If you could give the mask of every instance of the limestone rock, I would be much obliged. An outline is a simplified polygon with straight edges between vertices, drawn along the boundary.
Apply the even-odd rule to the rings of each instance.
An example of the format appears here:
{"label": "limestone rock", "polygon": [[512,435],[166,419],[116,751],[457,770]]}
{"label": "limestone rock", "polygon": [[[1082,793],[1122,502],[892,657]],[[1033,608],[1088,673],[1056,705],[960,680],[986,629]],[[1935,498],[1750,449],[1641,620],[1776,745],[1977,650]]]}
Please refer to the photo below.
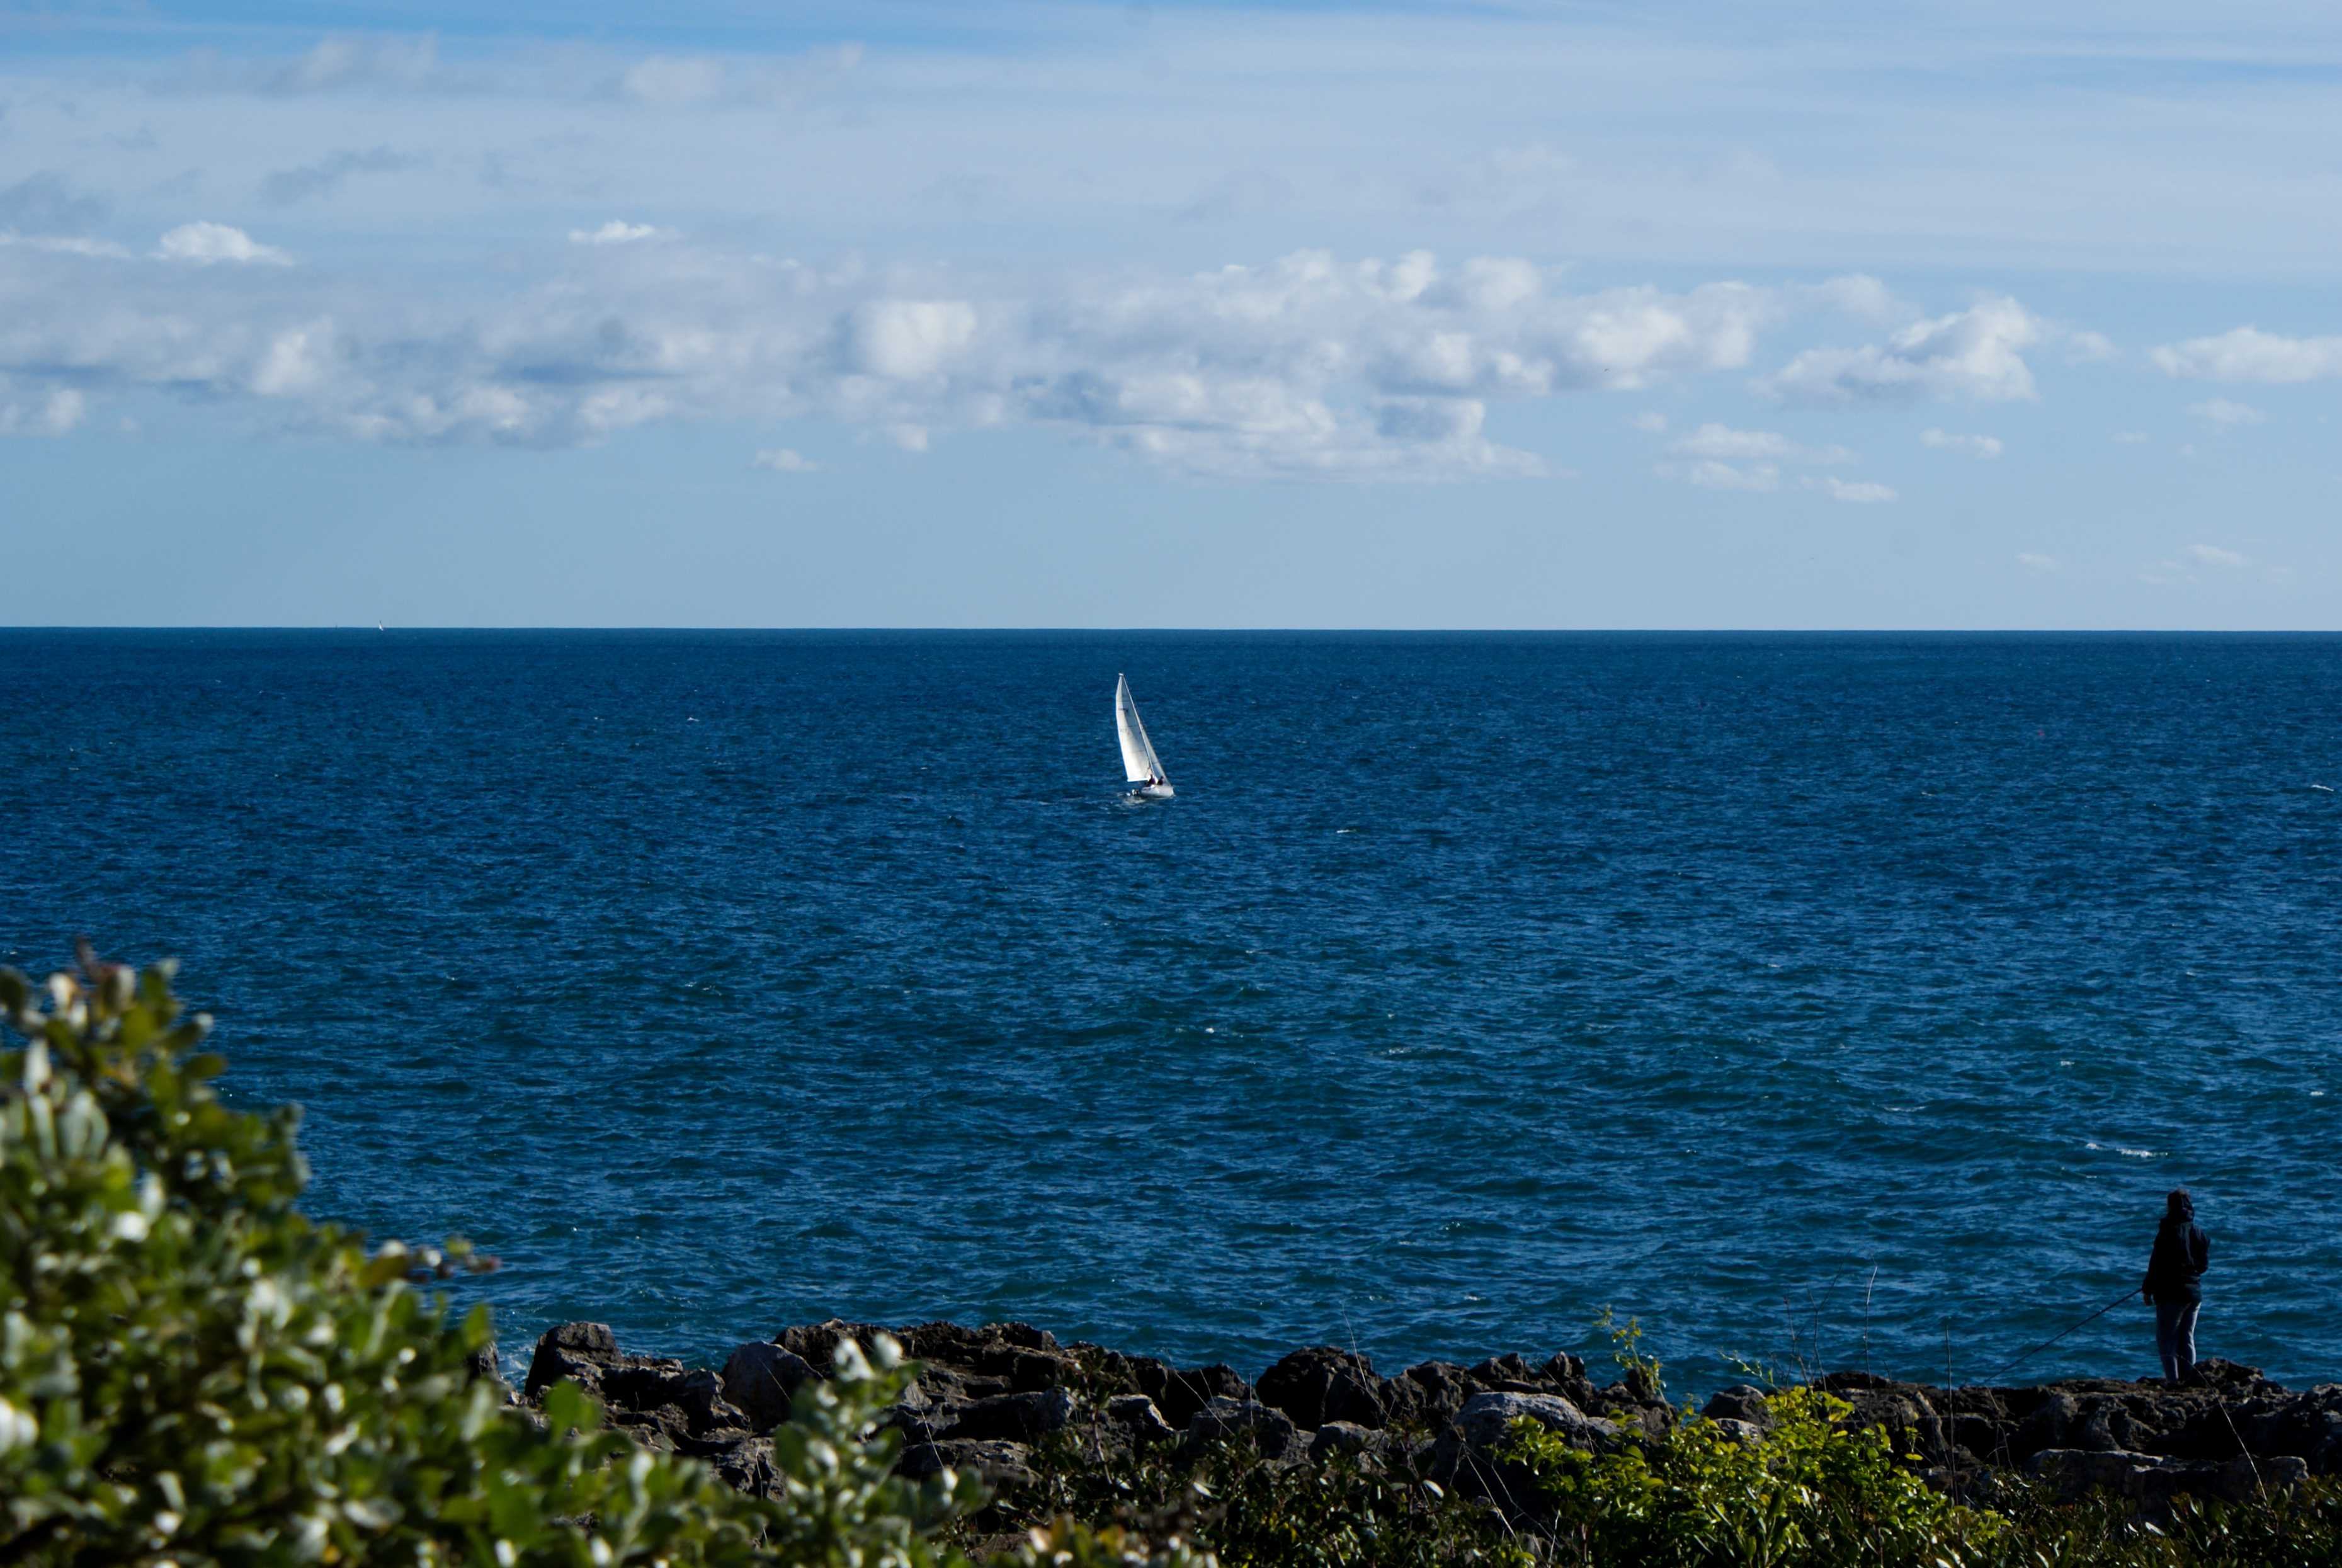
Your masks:
{"label": "limestone rock", "polygon": [[1029,1443],[1070,1423],[1076,1409],[1076,1400],[1063,1389],[1052,1388],[1043,1392],[1006,1393],[974,1402],[961,1409],[943,1438],[960,1441],[1000,1440]]}
{"label": "limestone rock", "polygon": [[575,1381],[589,1393],[598,1393],[600,1372],[618,1360],[618,1351],[613,1332],[607,1323],[572,1321],[547,1331],[537,1343],[524,1385],[524,1397],[535,1401],[549,1385],[565,1378]]}
{"label": "limestone rock", "polygon": [[1213,1443],[1241,1439],[1252,1442],[1266,1459],[1281,1462],[1298,1457],[1306,1451],[1299,1437],[1299,1429],[1284,1412],[1260,1402],[1216,1395],[1196,1413],[1186,1428],[1183,1447],[1192,1453]]}
{"label": "limestone rock", "polygon": [[1163,1416],[1152,1400],[1144,1394],[1128,1394],[1111,1398],[1106,1408],[1107,1420],[1128,1433],[1134,1443],[1144,1444],[1156,1443],[1176,1436],[1178,1433]]}
{"label": "limestone rock", "polygon": [[1759,1428],[1769,1427],[1772,1419],[1766,1392],[1755,1385],[1743,1383],[1721,1389],[1710,1397],[1700,1413],[1712,1420],[1731,1420]]}
{"label": "limestone rock", "polygon": [[1570,1445],[1597,1452],[1616,1446],[1622,1432],[1615,1422],[1587,1415],[1570,1401],[1558,1395],[1494,1391],[1473,1395],[1460,1410],[1453,1430],[1463,1443],[1478,1452],[1492,1452],[1505,1441],[1512,1422],[1525,1417],[1562,1436]]}
{"label": "limestone rock", "polygon": [[774,1343],[806,1362],[820,1376],[826,1377],[833,1373],[836,1350],[842,1341],[850,1339],[866,1352],[886,1331],[880,1326],[834,1318],[816,1324],[787,1328],[775,1336]]}
{"label": "limestone rock", "polygon": [[948,1468],[959,1473],[976,1474],[994,1486],[1030,1484],[1035,1479],[1027,1446],[1014,1442],[982,1440],[946,1440],[906,1446],[897,1462],[896,1472],[912,1480],[923,1480]]}
{"label": "limestone rock", "polygon": [[1390,1418],[1385,1391],[1387,1380],[1376,1375],[1367,1358],[1331,1347],[1318,1345],[1290,1353],[1261,1374],[1256,1392],[1261,1402],[1284,1411],[1301,1428],[1316,1428],[1329,1421],[1346,1422],[1369,1428],[1382,1428]]}
{"label": "limestone rock", "polygon": [[744,1413],[755,1432],[766,1433],[787,1419],[797,1388],[820,1375],[806,1359],[775,1343],[740,1344],[728,1356],[721,1375],[723,1397]]}
{"label": "limestone rock", "polygon": [[1216,1363],[1200,1368],[1166,1372],[1159,1388],[1148,1389],[1142,1384],[1141,1391],[1150,1393],[1167,1422],[1184,1430],[1206,1406],[1217,1398],[1246,1403],[1254,1399],[1253,1387],[1229,1366]]}

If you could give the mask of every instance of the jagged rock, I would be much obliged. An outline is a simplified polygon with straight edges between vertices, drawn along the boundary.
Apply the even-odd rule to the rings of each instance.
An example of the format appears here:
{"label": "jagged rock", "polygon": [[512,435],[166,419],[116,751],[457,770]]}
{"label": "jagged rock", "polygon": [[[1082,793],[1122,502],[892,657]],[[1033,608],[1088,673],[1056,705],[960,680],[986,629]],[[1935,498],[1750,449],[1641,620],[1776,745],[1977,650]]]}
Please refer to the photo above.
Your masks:
{"label": "jagged rock", "polygon": [[1391,1441],[1386,1433],[1346,1421],[1327,1421],[1318,1427],[1309,1445],[1308,1453],[1311,1460],[1322,1463],[1337,1453],[1356,1458],[1378,1455],[1385,1452]]}
{"label": "jagged rock", "polygon": [[836,1349],[841,1341],[849,1338],[866,1352],[886,1330],[877,1326],[834,1318],[819,1323],[784,1329],[773,1342],[803,1360],[825,1378],[833,1373]]}
{"label": "jagged rock", "polygon": [[1142,1444],[1160,1442],[1176,1436],[1178,1430],[1166,1422],[1152,1400],[1144,1394],[1128,1394],[1113,1397],[1106,1405],[1107,1419],[1128,1434],[1135,1443]]}
{"label": "jagged rock", "polygon": [[[898,1335],[923,1370],[881,1420],[903,1433],[906,1473],[948,1464],[1013,1483],[1032,1473],[1028,1443],[1078,1426],[1083,1452],[1122,1453],[1179,1437],[1187,1458],[1213,1441],[1248,1440],[1278,1463],[1358,1455],[1400,1473],[1430,1475],[1517,1511],[1535,1508],[1526,1478],[1494,1458],[1511,1420],[1527,1415],[1576,1447],[1606,1450],[1663,1436],[1676,1415],[1654,1390],[1622,1382],[1596,1390],[1576,1356],[1495,1355],[1470,1367],[1429,1361],[1386,1380],[1363,1357],[1319,1345],[1287,1355],[1262,1374],[1259,1393],[1225,1364],[1184,1370],[1086,1343],[1066,1347],[1034,1325],[926,1323]],[[2058,1493],[2108,1490],[2153,1517],[2177,1495],[2238,1496],[2242,1487],[2342,1473],[2342,1385],[2323,1384],[2300,1393],[2267,1382],[2256,1369],[2214,1359],[2179,1386],[2156,1380],[2069,1379],[2037,1387],[1940,1389],[1858,1372],[1827,1374],[1816,1385],[1851,1405],[1850,1425],[1884,1432],[1935,1488],[1967,1501],[1987,1500],[2023,1467],[2032,1469]],[[871,1343],[884,1330],[836,1319],[736,1348],[720,1376],[666,1358],[623,1354],[606,1323],[561,1323],[537,1342],[524,1384],[525,1416],[551,1383],[570,1377],[606,1404],[613,1425],[646,1445],[705,1459],[746,1491],[774,1485],[770,1445],[757,1439],[786,1419],[795,1392],[826,1371],[842,1339]],[[1756,1442],[1772,1421],[1763,1392],[1745,1384],[1718,1392],[1705,1412],[1727,1441]]]}
{"label": "jagged rock", "polygon": [[2068,1433],[2080,1428],[2080,1403],[2071,1393],[2053,1391],[2024,1419],[2015,1433],[2012,1446],[2020,1456],[2074,1446],[2067,1441]]}
{"label": "jagged rock", "polygon": [[1454,1433],[1465,1444],[1477,1451],[1491,1451],[1504,1442],[1512,1421],[1526,1418],[1560,1435],[1574,1446],[1593,1450],[1614,1448],[1622,1433],[1616,1423],[1587,1415],[1563,1396],[1495,1391],[1474,1395],[1463,1407],[1455,1423]]}
{"label": "jagged rock", "polygon": [[626,1432],[629,1436],[646,1446],[667,1452],[680,1452],[690,1437],[689,1422],[680,1408],[671,1403],[646,1410],[612,1408],[608,1413],[612,1425]]}
{"label": "jagged rock", "polygon": [[680,1403],[688,1373],[680,1359],[622,1356],[601,1371],[601,1397],[612,1410],[651,1411],[666,1404]]}
{"label": "jagged rock", "polygon": [[1223,1398],[1244,1402],[1254,1399],[1254,1388],[1226,1364],[1216,1364],[1180,1372],[1166,1368],[1160,1387],[1149,1389],[1142,1383],[1141,1392],[1149,1393],[1167,1422],[1183,1431],[1211,1401]]}
{"label": "jagged rock", "polygon": [[1814,1385],[1846,1400],[1853,1407],[1847,1424],[1857,1431],[1878,1430],[1887,1437],[1892,1452],[1898,1454],[1916,1453],[1937,1464],[1949,1463],[1954,1457],[1947,1446],[1944,1425],[1931,1391],[1863,1373],[1842,1373],[1818,1379]]}
{"label": "jagged rock", "polygon": [[1558,1393],[1585,1409],[1597,1391],[1587,1375],[1583,1359],[1566,1353],[1556,1353],[1536,1371],[1534,1378],[1546,1391]]}
{"label": "jagged rock", "polygon": [[1392,1379],[1386,1392],[1393,1419],[1405,1419],[1434,1432],[1452,1419],[1474,1393],[1480,1391],[1472,1378],[1460,1365],[1434,1360],[1407,1368],[1399,1377]]}
{"label": "jagged rock", "polygon": [[1710,1397],[1700,1413],[1712,1420],[1731,1420],[1761,1429],[1769,1427],[1772,1418],[1765,1391],[1751,1384],[1736,1384],[1719,1390]]}
{"label": "jagged rock", "polygon": [[749,1430],[751,1423],[746,1413],[724,1397],[718,1374],[703,1369],[696,1369],[687,1375],[676,1403],[684,1410],[695,1433],[703,1435],[714,1430]]}
{"label": "jagged rock", "polygon": [[778,1495],[780,1489],[778,1476],[773,1464],[771,1442],[761,1437],[746,1437],[705,1456],[720,1479],[738,1492],[752,1497],[769,1498]]}
{"label": "jagged rock", "polygon": [[758,1343],[738,1345],[727,1359],[721,1375],[723,1397],[745,1413],[751,1427],[761,1434],[787,1420],[797,1388],[820,1375],[806,1359],[775,1343]]}
{"label": "jagged rock", "polygon": [[1484,1359],[1468,1369],[1468,1374],[1478,1385],[1480,1391],[1526,1393],[1534,1393],[1554,1392],[1539,1369],[1534,1368],[1517,1353],[1508,1353],[1504,1355]]}
{"label": "jagged rock", "polygon": [[1029,1443],[1050,1433],[1061,1430],[1071,1422],[1076,1405],[1072,1396],[1062,1389],[1052,1388],[1044,1392],[1006,1393],[976,1402],[961,1409],[942,1439],[954,1441],[1004,1440]]}
{"label": "jagged rock", "polygon": [[589,1393],[598,1393],[601,1371],[618,1360],[617,1345],[609,1324],[574,1321],[555,1326],[538,1340],[524,1385],[524,1396],[534,1401],[551,1384],[566,1377],[577,1383]]}
{"label": "jagged rock", "polygon": [[1023,1323],[989,1323],[973,1330],[945,1322],[918,1325],[899,1336],[908,1355],[932,1367],[999,1381],[1001,1387],[988,1392],[1036,1392],[1078,1383],[1083,1380],[1079,1361],[1062,1348],[1052,1333]]}
{"label": "jagged rock", "polygon": [[1367,1428],[1381,1428],[1388,1422],[1388,1404],[1384,1393],[1387,1380],[1376,1374],[1367,1358],[1332,1347],[1317,1346],[1289,1353],[1262,1374],[1256,1388],[1259,1401],[1282,1410],[1302,1428],[1317,1428],[1328,1421],[1352,1423]]}
{"label": "jagged rock", "polygon": [[1247,1437],[1266,1458],[1284,1462],[1306,1453],[1296,1426],[1284,1412],[1256,1401],[1216,1395],[1196,1413],[1185,1429],[1183,1447],[1192,1453],[1212,1443]]}
{"label": "jagged rock", "polygon": [[465,1372],[467,1384],[486,1381],[500,1394],[509,1394],[509,1390],[505,1383],[495,1341],[489,1340],[465,1356]]}
{"label": "jagged rock", "polygon": [[713,1461],[744,1443],[755,1440],[756,1435],[742,1425],[735,1424],[696,1429],[675,1440],[676,1452],[691,1457]]}
{"label": "jagged rock", "polygon": [[1027,1446],[1015,1442],[946,1440],[906,1446],[897,1462],[896,1472],[912,1480],[923,1480],[946,1469],[977,1474],[995,1486],[1031,1483],[1035,1479]]}
{"label": "jagged rock", "polygon": [[1456,1487],[1462,1494],[1486,1498],[1515,1515],[1533,1512],[1538,1503],[1535,1483],[1525,1468],[1496,1457],[1515,1420],[1526,1418],[1562,1436],[1572,1447],[1603,1453],[1617,1447],[1626,1435],[1616,1423],[1589,1416],[1562,1395],[1492,1391],[1474,1394],[1430,1449],[1427,1466],[1433,1478]]}

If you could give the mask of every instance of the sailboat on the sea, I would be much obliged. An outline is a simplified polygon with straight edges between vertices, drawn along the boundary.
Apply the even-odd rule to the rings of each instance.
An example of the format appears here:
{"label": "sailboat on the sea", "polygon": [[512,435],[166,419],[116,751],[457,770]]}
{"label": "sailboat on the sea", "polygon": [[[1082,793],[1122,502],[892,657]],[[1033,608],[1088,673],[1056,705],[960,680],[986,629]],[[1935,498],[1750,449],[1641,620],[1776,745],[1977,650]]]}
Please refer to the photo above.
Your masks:
{"label": "sailboat on the sea", "polygon": [[1125,676],[1118,674],[1115,705],[1117,734],[1127,782],[1133,785],[1133,797],[1165,800],[1175,794],[1144,728]]}

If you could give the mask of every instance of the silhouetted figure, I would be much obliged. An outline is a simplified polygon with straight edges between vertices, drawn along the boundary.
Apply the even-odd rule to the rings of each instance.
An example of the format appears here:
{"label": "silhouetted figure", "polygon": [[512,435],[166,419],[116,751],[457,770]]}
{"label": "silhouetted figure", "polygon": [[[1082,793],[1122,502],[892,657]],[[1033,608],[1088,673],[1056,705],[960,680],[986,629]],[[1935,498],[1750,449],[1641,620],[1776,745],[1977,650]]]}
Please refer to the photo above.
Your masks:
{"label": "silhouetted figure", "polygon": [[2141,1296],[2155,1308],[2158,1347],[2166,1378],[2176,1383],[2188,1375],[2196,1365],[2195,1332],[2201,1301],[2200,1278],[2208,1266],[2208,1239],[2194,1223],[2193,1201],[2186,1189],[2176,1189],[2167,1195],[2167,1209],[2154,1243]]}

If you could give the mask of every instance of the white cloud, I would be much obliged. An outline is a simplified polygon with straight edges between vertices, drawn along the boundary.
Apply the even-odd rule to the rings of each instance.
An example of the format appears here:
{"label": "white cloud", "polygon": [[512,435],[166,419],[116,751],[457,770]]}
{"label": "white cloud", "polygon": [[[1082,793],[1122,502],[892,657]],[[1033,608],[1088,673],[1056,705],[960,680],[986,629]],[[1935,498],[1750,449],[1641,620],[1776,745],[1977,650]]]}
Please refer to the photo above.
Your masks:
{"label": "white cloud", "polygon": [[[2162,587],[2205,582],[2205,569],[2222,574],[2244,571],[2256,565],[2254,559],[2236,550],[2200,543],[2187,545],[2177,556],[2150,564],[2137,574],[2141,582]],[[2281,582],[2292,576],[2291,567],[2263,567],[2258,574],[2264,581]]]}
{"label": "white cloud", "polygon": [[1857,274],[1830,278],[1804,291],[1812,300],[1858,319],[1883,324],[1907,318],[1917,314],[1895,296],[1886,284],[1877,277]]}
{"label": "white cloud", "polygon": [[966,301],[885,299],[860,307],[853,320],[854,350],[859,368],[868,374],[900,381],[917,381],[936,375],[975,342],[979,320],[975,307]]}
{"label": "white cloud", "polygon": [[1647,411],[1635,416],[1631,422],[1632,427],[1646,434],[1663,434],[1670,427],[1666,414],[1655,411]]}
{"label": "white cloud", "polygon": [[2227,399],[2213,399],[2188,405],[2187,413],[2214,424],[2231,427],[2265,423],[2266,415],[2257,408]]}
{"label": "white cloud", "polygon": [[1780,474],[1777,464],[1761,463],[1740,466],[1712,459],[1701,459],[1683,464],[1665,463],[1656,466],[1655,471],[1660,477],[1709,489],[1768,493],[1778,488]]}
{"label": "white cloud", "polygon": [[161,235],[155,255],[158,259],[204,265],[224,263],[289,265],[292,258],[281,249],[255,242],[243,229],[210,221],[198,221],[176,226]]}
{"label": "white cloud", "polygon": [[285,95],[320,93],[355,87],[415,88],[428,84],[437,67],[435,40],[428,36],[415,38],[335,36],[321,41],[305,55],[280,66],[258,66],[249,79],[261,92]]}
{"label": "white cloud", "polygon": [[1687,455],[1726,461],[1756,458],[1780,459],[1795,454],[1799,449],[1786,437],[1777,433],[1736,430],[1716,423],[1708,423],[1672,444],[1672,450]]}
{"label": "white cloud", "polygon": [[[578,444],[652,421],[826,419],[859,427],[917,451],[934,432],[1036,424],[1197,475],[1408,481],[1551,474],[1541,458],[1496,439],[1505,404],[1638,387],[1746,365],[1761,332],[1794,307],[1782,293],[1723,282],[1676,292],[1644,286],[1571,293],[1556,270],[1499,256],[1446,266],[1426,254],[1343,262],[1322,251],[1177,276],[1139,271],[1051,276],[878,267],[850,258],[827,268],[681,241],[616,246],[626,264],[563,270],[492,291],[357,288],[327,268],[305,268],[256,291],[219,265],[169,277],[126,268],[93,302],[79,276],[23,249],[0,250],[0,284],[22,307],[0,315],[0,374],[91,389],[151,388],[222,406],[265,401],[268,428],[308,427],[375,441]],[[1764,467],[1849,461],[1852,454],[1718,425],[1686,436],[1686,481],[1756,488],[1779,484]],[[185,259],[283,259],[239,231],[212,223],[172,231],[169,252]]]}
{"label": "white cloud", "polygon": [[2097,332],[2067,328],[2058,334],[2064,343],[2067,362],[2077,364],[2099,364],[2112,362],[2121,357],[2121,352],[2108,337]]}
{"label": "white cloud", "polygon": [[2038,573],[2049,573],[2058,571],[2060,564],[2053,557],[2047,554],[2032,552],[2020,552],[2015,557],[2017,563],[2027,569]]}
{"label": "white cloud", "polygon": [[73,255],[93,259],[129,259],[132,254],[127,247],[114,242],[85,236],[53,235],[22,235],[11,229],[0,229],[0,246],[19,246],[45,253]]}
{"label": "white cloud", "polygon": [[2032,374],[2021,352],[2044,340],[2045,325],[2011,298],[1987,299],[1967,310],[1916,323],[1881,343],[1853,349],[1819,348],[1804,351],[1759,386],[1774,394],[1811,401],[1870,401],[1906,399],[1917,396],[1962,397],[1976,401],[2029,401],[2037,395]]}
{"label": "white cloud", "polygon": [[2173,376],[2221,381],[2290,384],[2342,375],[2342,336],[2293,337],[2267,333],[2248,325],[2218,335],[2200,337],[2154,349],[2149,357],[2161,370]]}
{"label": "white cloud", "polygon": [[1855,454],[1843,446],[1807,447],[1775,432],[1741,430],[1710,421],[1672,442],[1666,450],[1686,461],[1662,462],[1653,471],[1661,478],[1710,489],[1766,493],[1778,489],[1783,464],[1830,464],[1854,461]]}
{"label": "white cloud", "polygon": [[289,397],[311,392],[322,385],[328,371],[324,356],[329,345],[332,329],[330,322],[323,321],[276,333],[270,340],[249,380],[250,391],[264,397]]}
{"label": "white cloud", "polygon": [[2121,431],[2115,434],[2112,438],[2115,444],[2127,445],[2140,445],[2148,444],[2150,438],[2146,433],[2132,431]]}
{"label": "white cloud", "polygon": [[1803,481],[1807,487],[1823,491],[1835,500],[1842,503],[1866,504],[1892,503],[1898,499],[1898,492],[1883,483],[1868,481],[1845,481],[1831,474],[1817,478],[1809,477]]}
{"label": "white cloud", "polygon": [[1920,442],[1927,447],[1965,453],[1979,460],[1997,459],[2004,454],[2004,444],[1998,438],[1985,434],[1949,433],[1938,428],[1929,428],[1921,434]]}
{"label": "white cloud", "polygon": [[435,40],[429,36],[335,35],[325,38],[303,54],[288,57],[234,59],[205,48],[187,55],[148,81],[151,90],[168,95],[250,94],[271,98],[296,98],[321,95],[422,92],[452,85],[448,72],[436,57]]}
{"label": "white cloud", "polygon": [[848,44],[793,56],[734,58],[707,55],[648,55],[625,65],[609,87],[611,95],[648,107],[671,110],[716,105],[777,107],[796,103],[852,72],[862,61],[863,50],[859,44]]}
{"label": "white cloud", "polygon": [[636,224],[613,219],[594,229],[571,229],[567,237],[571,244],[594,246],[626,245],[672,237],[671,232],[651,225]]}
{"label": "white cloud", "polygon": [[782,473],[809,473],[817,471],[819,465],[793,449],[784,447],[760,450],[753,456],[752,466]]}
{"label": "white cloud", "polygon": [[0,435],[62,436],[81,424],[86,414],[86,401],[80,390],[57,389],[31,405],[0,399]]}

